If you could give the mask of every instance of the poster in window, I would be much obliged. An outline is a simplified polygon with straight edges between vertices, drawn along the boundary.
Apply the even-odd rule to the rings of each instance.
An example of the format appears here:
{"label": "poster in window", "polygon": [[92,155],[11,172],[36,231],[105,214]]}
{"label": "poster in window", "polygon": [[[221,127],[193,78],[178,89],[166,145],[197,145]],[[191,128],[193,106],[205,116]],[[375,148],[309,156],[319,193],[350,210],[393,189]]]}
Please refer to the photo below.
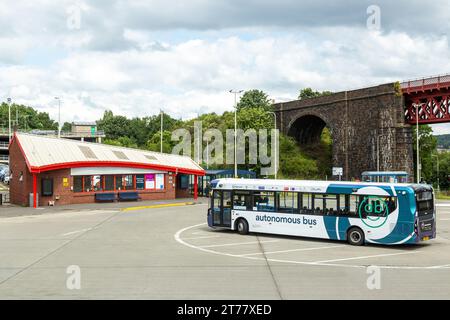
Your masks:
{"label": "poster in window", "polygon": [[164,174],[156,174],[156,189],[164,189]]}
{"label": "poster in window", "polygon": [[146,175],[145,176],[145,189],[155,189],[155,174],[148,174]]}
{"label": "poster in window", "polygon": [[143,190],[145,186],[145,176],[143,175],[136,175],[136,189],[139,190]]}

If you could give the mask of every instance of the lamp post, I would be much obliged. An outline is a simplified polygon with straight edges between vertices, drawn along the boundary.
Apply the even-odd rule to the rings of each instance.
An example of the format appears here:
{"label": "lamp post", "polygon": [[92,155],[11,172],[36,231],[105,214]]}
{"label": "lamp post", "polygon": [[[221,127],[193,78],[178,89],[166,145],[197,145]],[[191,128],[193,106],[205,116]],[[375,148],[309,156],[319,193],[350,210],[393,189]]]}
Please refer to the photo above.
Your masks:
{"label": "lamp post", "polygon": [[[377,134],[377,172],[380,172],[380,138],[385,135],[383,134]],[[379,180],[380,176],[378,174],[377,176],[377,182],[381,182]]]}
{"label": "lamp post", "polygon": [[431,157],[436,157],[437,161],[437,190],[439,194],[440,192],[440,180],[439,176],[440,172],[439,167],[439,155],[437,154],[438,155],[434,155]]}
{"label": "lamp post", "polygon": [[58,138],[62,137],[61,136],[60,134],[61,128],[61,101],[60,97],[55,97],[55,100],[58,100]]}
{"label": "lamp post", "polygon": [[277,132],[277,118],[276,113],[271,111],[267,111],[266,113],[272,114],[274,118],[274,128],[276,133],[274,134],[276,135],[274,143],[274,149],[275,161],[274,166],[275,172],[274,176],[276,180],[277,179],[278,165],[278,159],[277,140],[278,137]]}
{"label": "lamp post", "polygon": [[12,99],[11,98],[7,98],[8,110],[9,116],[8,120],[9,126],[8,136],[9,138],[9,142],[11,142],[11,103]]}
{"label": "lamp post", "polygon": [[420,154],[419,145],[419,107],[422,105],[418,103],[415,103],[416,115],[416,150],[417,174],[417,183],[420,183],[420,165],[420,157],[419,152]]}
{"label": "lamp post", "polygon": [[244,91],[242,90],[230,90],[229,92],[233,94],[234,94],[235,100],[234,108],[235,108],[234,127],[234,173],[235,178],[238,178],[237,161],[237,95],[242,93]]}
{"label": "lamp post", "polygon": [[163,114],[164,114],[161,108],[160,111],[160,152],[163,153]]}
{"label": "lamp post", "polygon": [[[198,137],[199,137],[197,145],[197,149],[195,146],[195,143],[194,141],[194,154],[197,156],[194,155],[194,160],[195,162],[195,157],[198,157],[196,162],[200,165],[201,163],[200,159],[201,159],[200,155],[202,146],[201,132],[199,127],[196,125],[192,125],[194,126],[186,126],[189,128],[193,128],[194,130],[194,135],[195,138],[195,132],[197,131]],[[195,142],[196,141],[196,139],[194,138],[194,139]],[[198,150],[195,150],[196,149]]]}
{"label": "lamp post", "polygon": [[208,171],[209,168],[209,139],[207,140],[206,153],[206,165]]}

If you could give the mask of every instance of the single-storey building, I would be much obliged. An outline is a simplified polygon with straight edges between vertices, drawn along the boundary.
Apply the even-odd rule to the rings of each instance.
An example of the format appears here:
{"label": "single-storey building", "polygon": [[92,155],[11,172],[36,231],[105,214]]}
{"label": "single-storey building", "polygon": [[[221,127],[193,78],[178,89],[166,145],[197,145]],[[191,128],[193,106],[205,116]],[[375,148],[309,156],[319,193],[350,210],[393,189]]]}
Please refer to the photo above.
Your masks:
{"label": "single-storey building", "polygon": [[12,176],[10,184],[10,200],[12,204],[38,206],[92,203],[98,200],[113,199],[125,199],[137,196],[143,200],[157,200],[190,197],[189,188],[177,182],[193,176],[194,182],[194,198],[197,199],[198,181],[198,176],[205,176],[205,171],[189,157],[86,142],[20,133],[16,132],[9,146],[10,160],[10,168]]}

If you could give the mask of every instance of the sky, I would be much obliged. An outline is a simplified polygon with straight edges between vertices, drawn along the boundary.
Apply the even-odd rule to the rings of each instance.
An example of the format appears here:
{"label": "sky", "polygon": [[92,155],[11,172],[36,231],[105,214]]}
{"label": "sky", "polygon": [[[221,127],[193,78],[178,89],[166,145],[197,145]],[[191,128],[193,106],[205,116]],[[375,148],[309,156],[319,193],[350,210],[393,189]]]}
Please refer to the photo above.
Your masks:
{"label": "sky", "polygon": [[[261,0],[184,0],[100,0],[96,1],[76,0],[1,0],[0,5],[0,102],[11,96],[14,102],[26,104],[48,113],[57,120],[58,101],[54,97],[60,97],[62,102],[62,121],[92,121],[100,118],[105,110],[130,117],[155,115],[161,109],[176,118],[188,119],[207,112],[221,112],[233,109],[234,98],[229,89],[242,90],[261,89],[277,102],[295,100],[301,88],[335,91],[348,90],[390,82],[450,73],[450,0],[421,1],[415,0],[346,0],[337,1]],[[432,126],[436,134],[450,134],[450,123]]]}

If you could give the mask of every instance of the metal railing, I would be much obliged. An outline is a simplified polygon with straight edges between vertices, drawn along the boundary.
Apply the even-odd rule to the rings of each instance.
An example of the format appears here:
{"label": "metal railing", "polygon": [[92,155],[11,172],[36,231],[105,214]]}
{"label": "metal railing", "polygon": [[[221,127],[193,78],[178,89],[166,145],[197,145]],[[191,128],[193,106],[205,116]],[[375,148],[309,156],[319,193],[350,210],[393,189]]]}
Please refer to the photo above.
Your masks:
{"label": "metal railing", "polygon": [[6,150],[9,146],[9,143],[7,142],[0,141],[0,148],[6,148]]}
{"label": "metal railing", "polygon": [[450,86],[450,73],[445,75],[441,75],[424,78],[419,79],[415,79],[407,81],[401,83],[402,90],[406,91],[416,89],[426,90],[433,89],[439,89],[442,87],[446,87]]}
{"label": "metal railing", "polygon": [[[81,132],[61,131],[61,137],[84,137],[88,138],[89,137],[105,137],[105,133],[103,130],[99,130],[95,132]],[[50,136],[57,136],[58,134],[57,130],[45,130],[33,129],[31,130],[16,130],[19,132],[24,133],[28,133],[37,135]],[[9,132],[8,128],[0,127],[0,134],[6,134],[6,136]]]}
{"label": "metal railing", "polygon": [[8,161],[9,160],[9,156],[5,155],[0,155],[0,161]]}

